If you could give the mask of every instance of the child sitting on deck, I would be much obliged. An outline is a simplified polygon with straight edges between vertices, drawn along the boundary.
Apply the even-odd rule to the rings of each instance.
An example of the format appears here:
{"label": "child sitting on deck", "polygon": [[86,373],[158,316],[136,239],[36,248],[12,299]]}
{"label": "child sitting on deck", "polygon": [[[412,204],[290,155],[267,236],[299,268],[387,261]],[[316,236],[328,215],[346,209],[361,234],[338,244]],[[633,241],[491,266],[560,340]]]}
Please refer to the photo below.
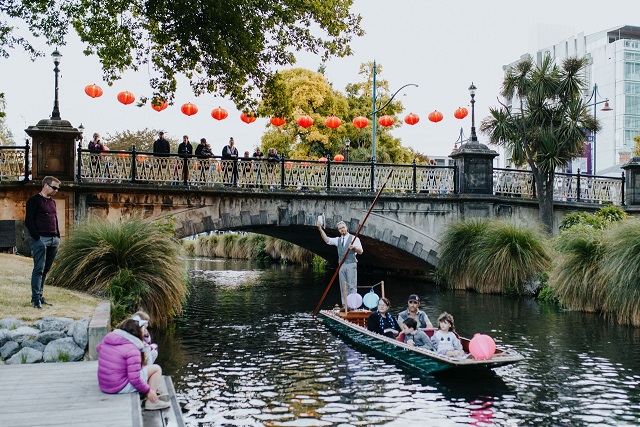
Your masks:
{"label": "child sitting on deck", "polygon": [[462,356],[464,353],[462,345],[459,339],[453,331],[455,330],[453,317],[449,313],[445,312],[439,316],[437,321],[439,329],[435,331],[431,339],[438,353],[444,355],[451,357]]}
{"label": "child sitting on deck", "polygon": [[148,330],[147,323],[150,322],[150,316],[146,312],[142,311],[137,311],[132,317],[132,319],[138,321],[143,320],[147,322],[143,327],[143,339],[144,351],[147,365],[152,365],[157,358],[158,354],[158,345],[152,342],[149,331]]}
{"label": "child sitting on deck", "polygon": [[404,341],[406,344],[418,347],[425,347],[429,350],[435,350],[434,346],[431,340],[423,330],[417,328],[417,321],[410,317],[403,322],[402,327],[404,334]]}

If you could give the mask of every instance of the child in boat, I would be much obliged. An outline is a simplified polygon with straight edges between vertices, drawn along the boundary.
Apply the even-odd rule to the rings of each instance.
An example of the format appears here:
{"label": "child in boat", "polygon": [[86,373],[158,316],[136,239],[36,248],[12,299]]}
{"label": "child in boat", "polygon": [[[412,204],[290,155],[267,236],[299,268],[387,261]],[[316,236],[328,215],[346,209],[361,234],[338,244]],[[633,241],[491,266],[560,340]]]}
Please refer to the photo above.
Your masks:
{"label": "child in boat", "polygon": [[390,315],[388,311],[391,306],[389,299],[383,297],[379,301],[377,311],[372,313],[368,318],[367,325],[368,330],[392,338],[396,338],[399,333],[400,328],[394,318]]}
{"label": "child in boat", "polygon": [[143,327],[143,342],[145,357],[147,365],[153,364],[157,358],[158,354],[158,345],[152,342],[149,332],[147,328],[147,324],[150,320],[150,316],[146,312],[142,311],[137,311],[132,317],[132,319],[138,321],[143,320],[147,322]]}
{"label": "child in boat", "polygon": [[439,329],[435,331],[431,339],[436,350],[440,354],[451,357],[455,357],[464,355],[463,347],[458,337],[452,332],[455,330],[453,317],[449,313],[445,312],[438,317],[437,323]]}
{"label": "child in boat", "polygon": [[402,328],[405,335],[404,337],[404,341],[406,344],[418,347],[424,347],[430,350],[435,350],[434,346],[431,340],[424,331],[418,328],[417,321],[412,318],[407,318],[402,325]]}

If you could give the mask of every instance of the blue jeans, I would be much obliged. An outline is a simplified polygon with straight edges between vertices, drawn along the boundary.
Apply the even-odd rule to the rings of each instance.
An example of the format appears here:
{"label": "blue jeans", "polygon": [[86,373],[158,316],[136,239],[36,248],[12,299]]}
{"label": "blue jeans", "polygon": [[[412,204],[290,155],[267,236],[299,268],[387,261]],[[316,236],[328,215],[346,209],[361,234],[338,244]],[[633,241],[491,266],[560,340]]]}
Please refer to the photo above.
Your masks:
{"label": "blue jeans", "polygon": [[60,239],[57,237],[49,237],[41,236],[39,240],[35,240],[32,238],[29,244],[30,246],[34,263],[31,280],[32,298],[32,304],[38,304],[42,301],[43,288],[46,276],[52,265],[59,247]]}

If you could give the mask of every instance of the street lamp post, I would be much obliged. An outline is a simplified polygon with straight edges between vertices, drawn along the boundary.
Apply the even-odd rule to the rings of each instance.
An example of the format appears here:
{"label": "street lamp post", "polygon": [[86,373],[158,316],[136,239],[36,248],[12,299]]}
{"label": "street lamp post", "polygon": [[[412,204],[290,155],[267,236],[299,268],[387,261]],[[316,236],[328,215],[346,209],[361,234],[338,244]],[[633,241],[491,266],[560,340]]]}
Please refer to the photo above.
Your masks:
{"label": "street lamp post", "polygon": [[58,79],[60,59],[63,57],[57,49],[51,54],[55,66],[54,70],[55,76],[55,94],[53,110],[51,116],[51,120],[61,120],[59,108],[59,103],[58,92],[59,90]]}
{"label": "street lamp post", "polygon": [[376,108],[377,102],[377,82],[376,78],[377,72],[377,66],[374,60],[373,67],[373,76],[372,111],[372,163],[376,163],[376,136],[377,124],[376,117],[377,113],[384,109],[388,104],[392,102],[395,97],[400,91],[406,87],[411,86],[419,87],[418,85],[412,83],[406,84],[398,89],[382,107]]}
{"label": "street lamp post", "polygon": [[[593,107],[594,120],[597,120],[597,111],[596,106],[603,103],[605,104],[601,111],[612,111],[612,109],[609,105],[609,99],[607,98],[603,99],[599,101],[597,100],[599,93],[597,84],[594,85],[590,98],[586,101],[586,105],[589,105]],[[592,137],[592,148],[593,154],[592,175],[596,175],[596,162],[597,158],[596,147],[596,132],[594,129]],[[592,99],[594,103],[590,103]]]}
{"label": "street lamp post", "polygon": [[346,160],[348,163],[349,159],[350,144],[350,140],[349,138],[345,138],[345,152]]}
{"label": "street lamp post", "polygon": [[477,143],[478,139],[477,138],[475,124],[475,96],[477,88],[473,83],[468,88],[471,98],[471,106],[472,118],[471,116],[472,122],[471,128],[470,143]]}

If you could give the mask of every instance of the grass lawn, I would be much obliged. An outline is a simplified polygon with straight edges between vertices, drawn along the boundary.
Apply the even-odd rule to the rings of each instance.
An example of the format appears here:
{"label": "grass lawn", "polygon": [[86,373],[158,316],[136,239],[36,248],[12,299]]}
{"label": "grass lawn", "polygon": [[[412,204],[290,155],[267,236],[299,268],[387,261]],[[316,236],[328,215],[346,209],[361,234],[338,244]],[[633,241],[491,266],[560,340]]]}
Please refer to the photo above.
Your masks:
{"label": "grass lawn", "polygon": [[16,255],[0,254],[0,319],[9,318],[15,318],[30,324],[44,317],[66,317],[74,319],[80,319],[93,316],[94,311],[100,300],[90,295],[75,291],[45,285],[44,292],[44,298],[54,306],[43,305],[42,311],[31,307],[31,292],[30,281],[33,263],[31,258]]}

